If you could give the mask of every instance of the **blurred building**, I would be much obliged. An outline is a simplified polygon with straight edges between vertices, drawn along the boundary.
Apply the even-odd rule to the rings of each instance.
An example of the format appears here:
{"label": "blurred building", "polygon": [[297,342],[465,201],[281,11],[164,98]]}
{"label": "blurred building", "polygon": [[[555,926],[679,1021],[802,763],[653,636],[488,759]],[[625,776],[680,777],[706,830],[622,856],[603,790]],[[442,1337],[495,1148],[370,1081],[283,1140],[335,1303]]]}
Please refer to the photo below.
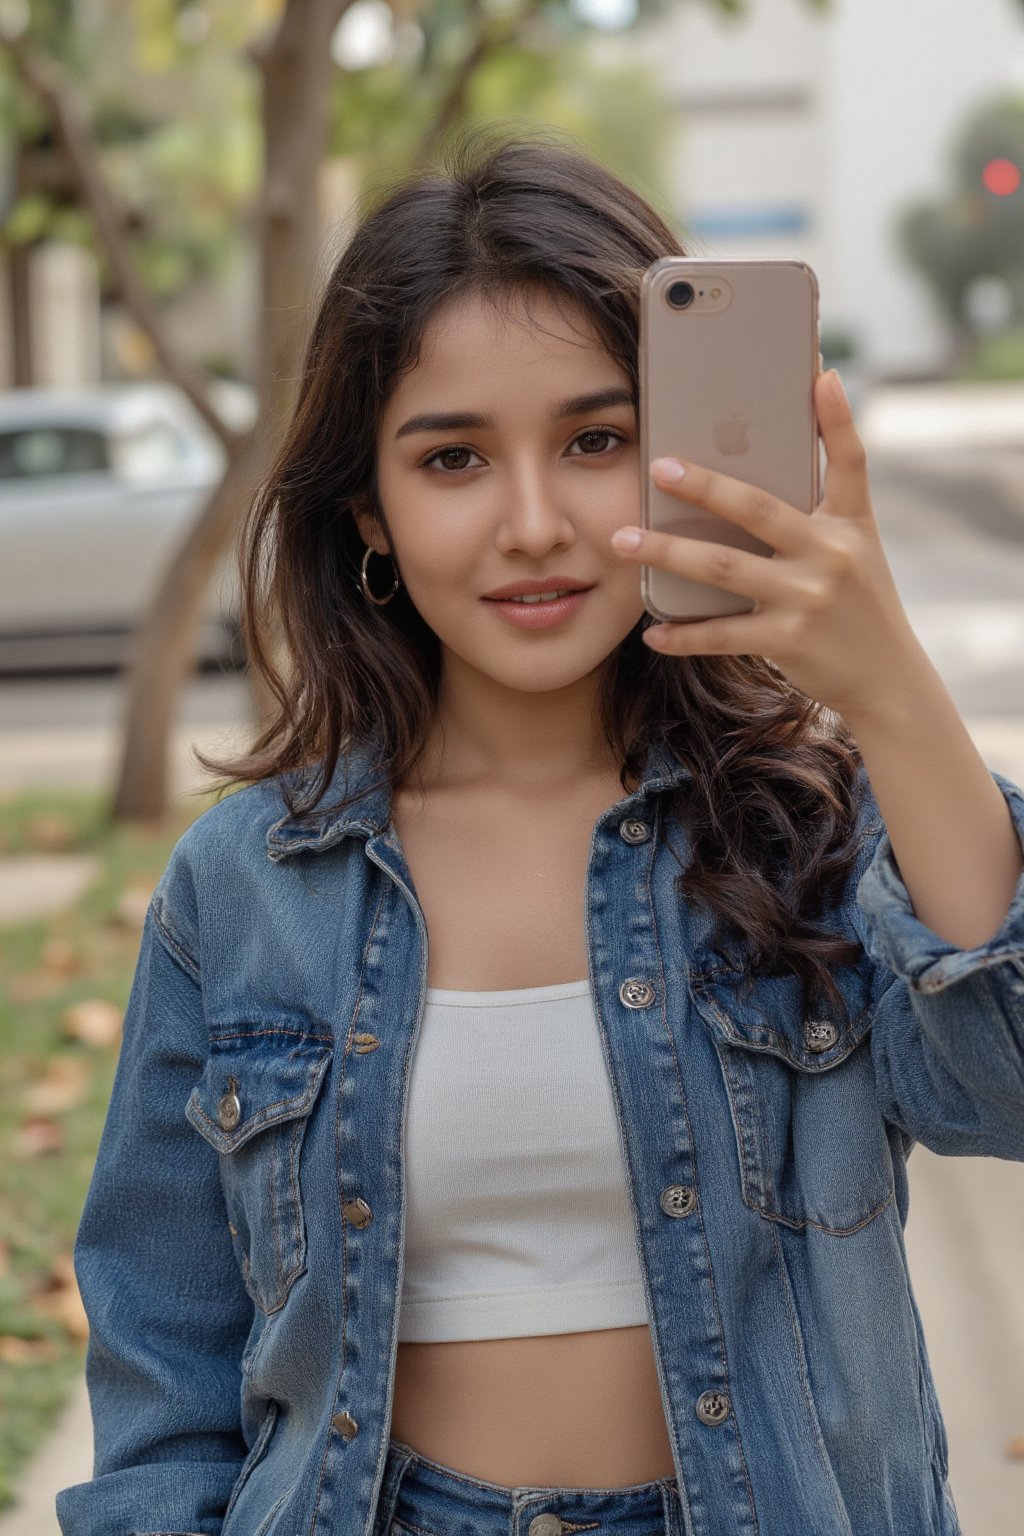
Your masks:
{"label": "blurred building", "polygon": [[1018,0],[837,0],[822,14],[800,0],[749,0],[745,17],[723,16],[694,0],[677,0],[667,18],[631,32],[597,39],[595,46],[613,58],[632,50],[660,72],[679,113],[678,137],[669,154],[675,215],[692,238],[693,256],[803,258],[817,271],[821,287],[822,329],[852,333],[870,372],[886,377],[927,375],[942,367],[948,348],[947,324],[917,275],[906,267],[893,236],[893,219],[905,202],[949,192],[949,150],[963,118],[988,96],[1014,87],[1024,94],[1024,8]]}
{"label": "blurred building", "polygon": [[[674,141],[665,148],[671,214],[687,233],[693,255],[782,257],[808,260],[821,280],[823,334],[849,336],[868,375],[886,379],[942,373],[951,349],[947,322],[898,250],[893,220],[909,201],[948,193],[951,147],[966,115],[996,93],[1024,89],[1024,5],[1021,0],[831,0],[827,12],[814,11],[807,0],[746,0],[745,14],[728,16],[700,0],[671,0],[665,18],[630,28],[636,0],[572,0],[573,5],[608,32],[596,31],[589,45],[598,57],[643,60],[660,80],[679,117]],[[115,306],[101,306],[95,262],[73,245],[39,245],[0,252],[0,388],[16,383],[72,385],[100,377],[146,376],[154,367],[149,342]],[[251,377],[257,340],[248,322],[258,293],[257,252],[251,247],[229,278],[194,285],[163,308],[185,354],[218,358]],[[323,227],[337,232],[351,213],[358,187],[358,168],[341,159],[323,167]]]}

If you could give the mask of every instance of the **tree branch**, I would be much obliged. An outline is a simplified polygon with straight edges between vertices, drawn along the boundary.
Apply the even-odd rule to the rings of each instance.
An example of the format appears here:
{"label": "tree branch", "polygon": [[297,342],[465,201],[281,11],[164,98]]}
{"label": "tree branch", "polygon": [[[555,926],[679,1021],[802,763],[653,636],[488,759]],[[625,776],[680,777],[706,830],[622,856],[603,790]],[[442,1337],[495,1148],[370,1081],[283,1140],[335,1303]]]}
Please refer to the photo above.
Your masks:
{"label": "tree branch", "polygon": [[196,374],[203,371],[187,363],[173,345],[160,316],[137,271],[124,230],[125,219],[106,178],[90,133],[87,116],[70,82],[52,61],[42,58],[26,47],[20,38],[0,35],[0,44],[10,56],[19,76],[46,110],[58,145],[62,149],[83,207],[91,214],[98,240],[110,264],[118,294],[137,325],[151,341],[164,375],[182,391],[231,455],[239,448],[244,437],[231,428],[209,399]]}
{"label": "tree branch", "polygon": [[491,55],[515,41],[526,23],[535,17],[541,9],[541,0],[528,0],[518,12],[511,17],[493,18],[484,13],[478,0],[471,7],[479,22],[474,39],[452,78],[438,111],[415,151],[415,159],[422,165],[432,160],[439,144],[447,131],[463,115],[467,92],[474,74]]}

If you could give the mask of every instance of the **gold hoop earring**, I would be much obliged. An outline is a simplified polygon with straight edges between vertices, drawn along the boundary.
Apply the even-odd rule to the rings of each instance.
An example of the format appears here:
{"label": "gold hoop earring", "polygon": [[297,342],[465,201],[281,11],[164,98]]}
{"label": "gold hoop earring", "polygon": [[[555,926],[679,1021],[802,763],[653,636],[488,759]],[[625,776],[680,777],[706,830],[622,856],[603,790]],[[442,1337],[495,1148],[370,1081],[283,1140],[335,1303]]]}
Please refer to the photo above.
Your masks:
{"label": "gold hoop earring", "polygon": [[370,556],[375,552],[372,547],[367,546],[362,560],[360,584],[366,598],[377,605],[384,605],[391,601],[397,591],[400,584],[400,578],[397,566],[392,556],[388,555],[391,560],[395,570],[395,581],[390,593],[383,597],[376,597],[369,589],[367,579],[367,569]]}

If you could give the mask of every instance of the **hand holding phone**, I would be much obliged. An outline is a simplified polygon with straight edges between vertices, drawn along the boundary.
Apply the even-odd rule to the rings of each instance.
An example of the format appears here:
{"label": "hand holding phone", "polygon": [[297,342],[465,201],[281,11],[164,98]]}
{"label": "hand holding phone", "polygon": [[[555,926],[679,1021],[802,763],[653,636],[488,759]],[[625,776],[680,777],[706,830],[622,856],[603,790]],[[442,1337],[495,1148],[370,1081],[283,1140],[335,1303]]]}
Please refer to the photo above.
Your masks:
{"label": "hand holding phone", "polygon": [[[771,556],[771,548],[742,528],[699,506],[683,504],[651,482],[650,461],[661,456],[680,457],[759,487],[810,514],[820,498],[819,438],[814,405],[814,381],[820,368],[819,289],[814,271],[803,262],[665,257],[648,267],[640,291],[640,360],[641,526]],[[749,599],[650,565],[641,565],[641,591],[646,610],[662,621],[676,621],[750,612],[754,605]]]}

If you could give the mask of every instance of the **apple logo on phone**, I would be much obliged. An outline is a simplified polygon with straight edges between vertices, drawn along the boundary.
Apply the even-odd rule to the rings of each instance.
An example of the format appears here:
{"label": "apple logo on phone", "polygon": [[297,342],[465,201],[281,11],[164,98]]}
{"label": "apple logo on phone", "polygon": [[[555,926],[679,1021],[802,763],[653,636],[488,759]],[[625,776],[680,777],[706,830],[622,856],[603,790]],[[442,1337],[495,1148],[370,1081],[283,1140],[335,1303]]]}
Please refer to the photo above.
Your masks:
{"label": "apple logo on phone", "polygon": [[713,438],[716,448],[725,455],[737,455],[746,453],[749,448],[749,423],[738,413],[734,413],[731,417],[721,420],[714,429]]}

